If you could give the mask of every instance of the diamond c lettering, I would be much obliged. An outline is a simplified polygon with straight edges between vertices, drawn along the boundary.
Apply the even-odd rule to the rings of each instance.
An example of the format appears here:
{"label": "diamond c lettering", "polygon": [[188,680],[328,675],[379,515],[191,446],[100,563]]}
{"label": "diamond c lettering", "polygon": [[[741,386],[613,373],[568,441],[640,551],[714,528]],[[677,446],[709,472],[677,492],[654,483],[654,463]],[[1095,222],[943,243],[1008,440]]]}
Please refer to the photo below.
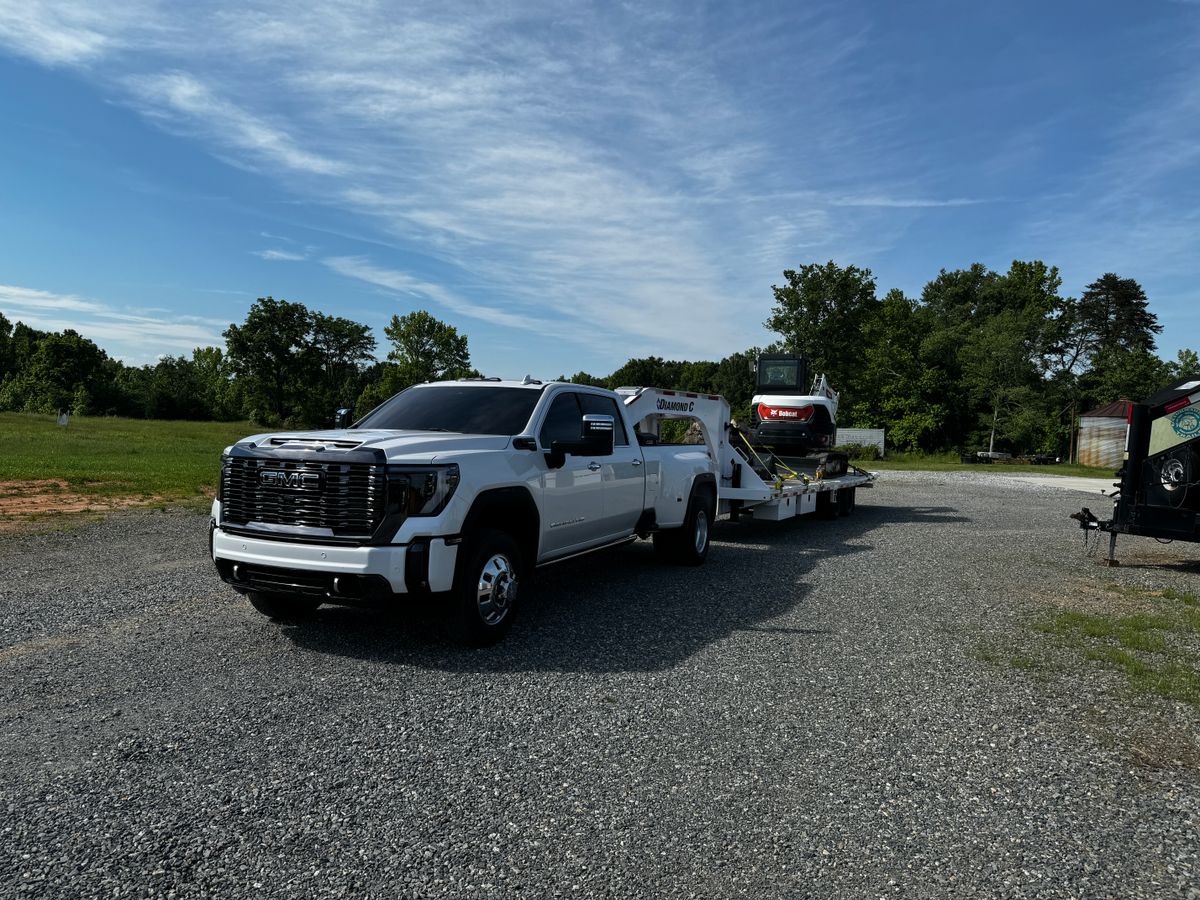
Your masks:
{"label": "diamond c lettering", "polygon": [[657,407],[659,410],[679,412],[690,412],[694,411],[694,401],[676,401],[660,398],[657,402]]}

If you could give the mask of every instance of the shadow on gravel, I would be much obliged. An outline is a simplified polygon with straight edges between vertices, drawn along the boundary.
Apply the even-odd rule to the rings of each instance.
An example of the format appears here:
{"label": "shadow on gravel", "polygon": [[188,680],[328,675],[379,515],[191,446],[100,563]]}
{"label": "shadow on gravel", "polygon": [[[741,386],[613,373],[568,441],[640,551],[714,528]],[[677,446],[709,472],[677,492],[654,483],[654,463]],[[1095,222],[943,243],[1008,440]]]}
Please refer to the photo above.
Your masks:
{"label": "shadow on gravel", "polygon": [[1121,568],[1161,570],[1190,574],[1200,574],[1200,560],[1181,560],[1145,559],[1134,554],[1122,555],[1118,547],[1117,557]]}
{"label": "shadow on gravel", "polygon": [[299,647],[313,652],[456,672],[574,671],[600,673],[669,670],[718,640],[743,631],[749,640],[821,641],[830,631],[769,624],[801,604],[811,588],[802,579],[821,562],[874,549],[861,538],[878,527],[923,524],[951,525],[967,521],[952,507],[901,508],[860,505],[852,517],[829,522],[799,519],[784,523],[753,522],[722,523],[713,531],[713,547],[706,565],[692,569],[659,564],[648,541],[539,570],[535,584],[524,595],[520,616],[508,637],[496,647],[472,650],[449,643],[443,636],[432,601],[395,612],[324,607],[312,621],[280,628]]}

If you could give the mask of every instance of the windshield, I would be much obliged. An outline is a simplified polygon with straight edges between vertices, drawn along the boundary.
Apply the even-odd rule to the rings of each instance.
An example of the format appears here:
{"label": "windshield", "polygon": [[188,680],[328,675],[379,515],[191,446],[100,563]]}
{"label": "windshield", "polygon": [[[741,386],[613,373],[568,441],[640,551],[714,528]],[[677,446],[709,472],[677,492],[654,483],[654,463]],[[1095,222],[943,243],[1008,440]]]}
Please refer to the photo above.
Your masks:
{"label": "windshield", "polygon": [[362,429],[417,430],[513,436],[523,432],[541,395],[540,391],[528,388],[486,387],[450,383],[410,388],[391,398],[353,426]]}

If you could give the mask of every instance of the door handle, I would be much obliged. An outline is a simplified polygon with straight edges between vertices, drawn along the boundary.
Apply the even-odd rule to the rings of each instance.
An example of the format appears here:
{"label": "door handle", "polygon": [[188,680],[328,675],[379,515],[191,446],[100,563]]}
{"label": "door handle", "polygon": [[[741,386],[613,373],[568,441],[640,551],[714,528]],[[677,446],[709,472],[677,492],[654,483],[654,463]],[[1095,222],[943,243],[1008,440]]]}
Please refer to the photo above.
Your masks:
{"label": "door handle", "polygon": [[636,467],[640,467],[642,465],[642,461],[639,459],[634,459],[631,464]]}
{"label": "door handle", "polygon": [[587,465],[587,468],[591,471],[597,471],[601,468],[601,464],[596,462],[592,462]]}

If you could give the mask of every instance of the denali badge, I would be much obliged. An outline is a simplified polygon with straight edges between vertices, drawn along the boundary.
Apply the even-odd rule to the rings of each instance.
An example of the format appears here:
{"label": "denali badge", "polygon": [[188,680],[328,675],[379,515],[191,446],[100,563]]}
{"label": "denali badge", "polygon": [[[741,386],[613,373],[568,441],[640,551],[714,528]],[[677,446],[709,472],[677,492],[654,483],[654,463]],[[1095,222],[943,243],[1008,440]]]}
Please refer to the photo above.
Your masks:
{"label": "denali badge", "polygon": [[259,473],[260,484],[273,487],[302,489],[307,488],[319,488],[321,481],[321,475],[316,472],[289,472],[273,470],[264,470]]}

